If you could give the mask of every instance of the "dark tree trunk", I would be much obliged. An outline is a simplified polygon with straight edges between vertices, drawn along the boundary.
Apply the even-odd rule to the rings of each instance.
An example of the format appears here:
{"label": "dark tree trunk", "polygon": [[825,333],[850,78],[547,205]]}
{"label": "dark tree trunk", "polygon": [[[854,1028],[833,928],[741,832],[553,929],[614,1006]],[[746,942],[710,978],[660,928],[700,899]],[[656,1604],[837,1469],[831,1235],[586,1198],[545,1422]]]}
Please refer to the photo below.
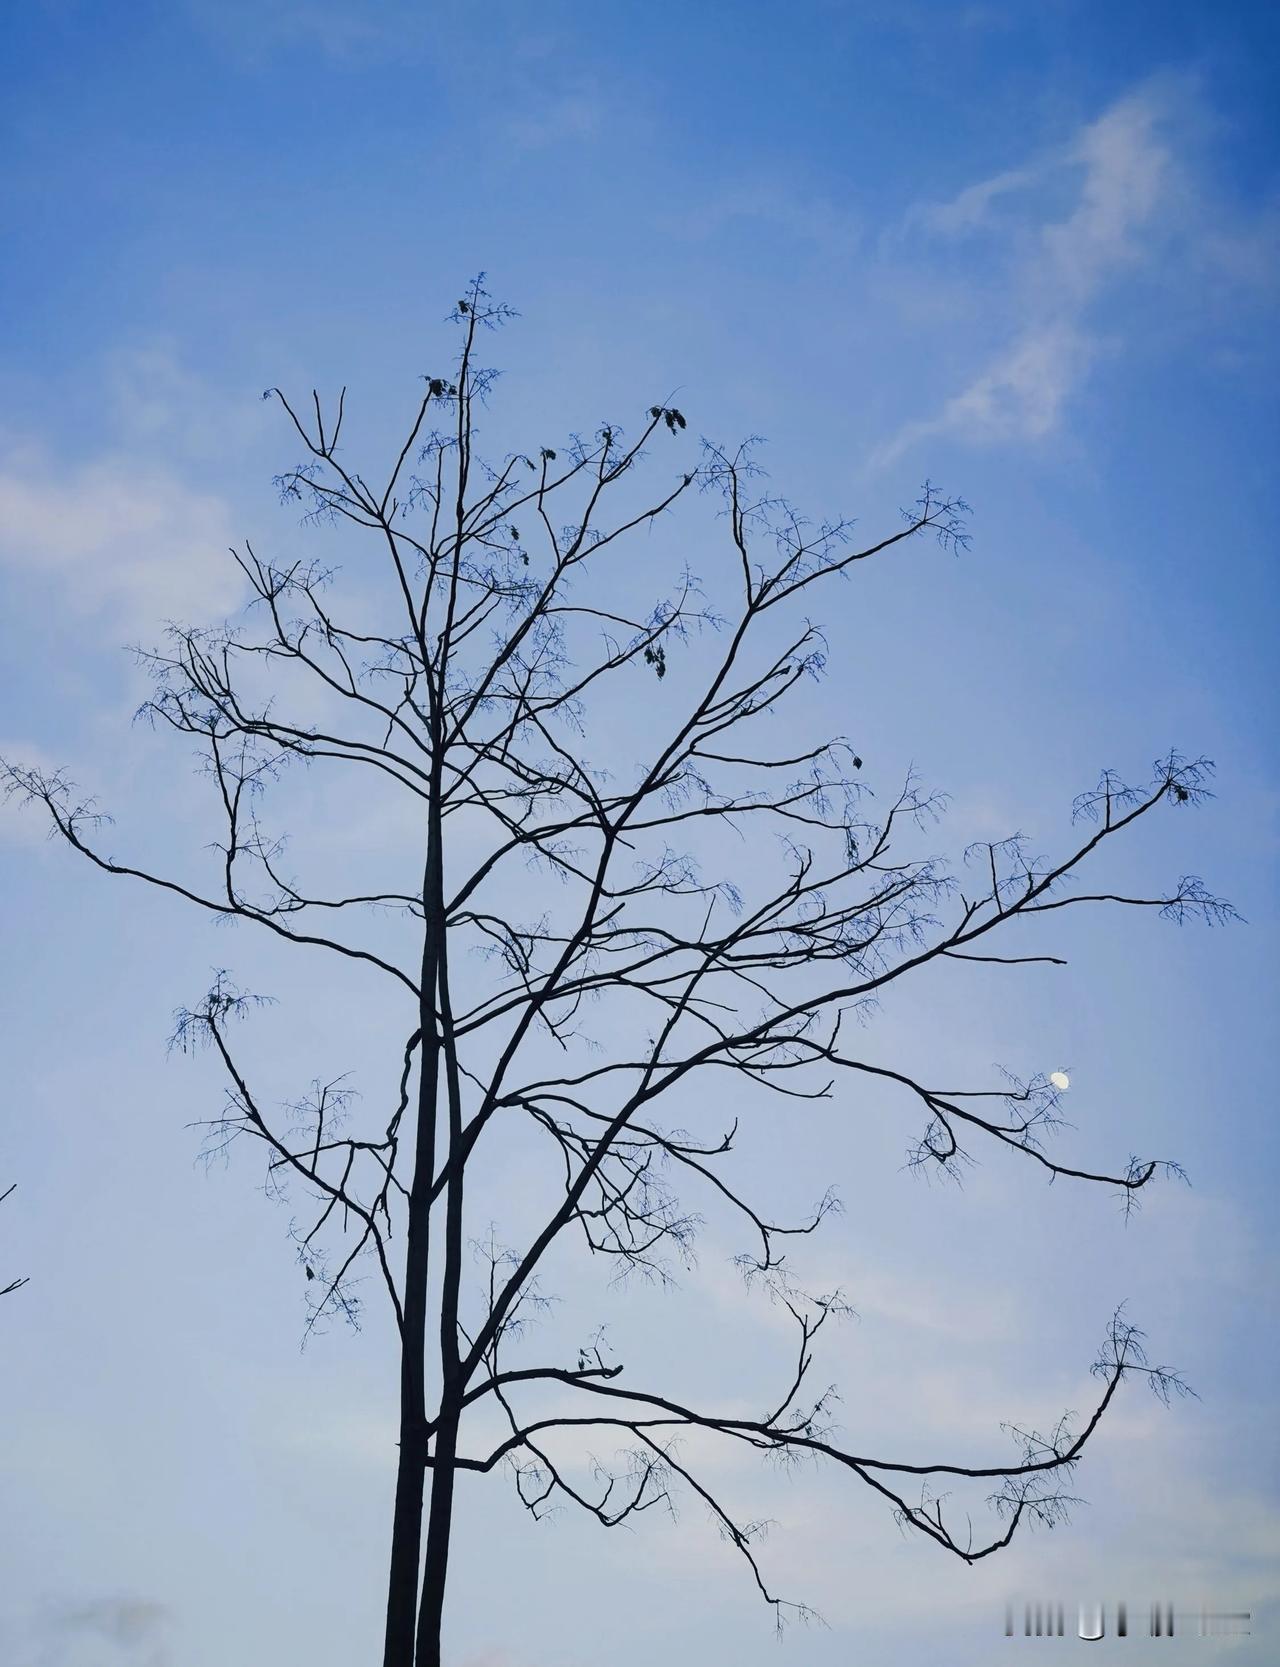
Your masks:
{"label": "dark tree trunk", "polygon": [[[418,1245],[411,1217],[407,1243],[407,1257],[411,1271],[405,1282],[405,1325],[401,1350],[401,1398],[399,1454],[393,1525],[383,1667],[413,1667],[414,1640],[427,1446],[424,1405],[424,1349],[427,1248],[425,1241]],[[415,1291],[415,1273],[421,1267],[421,1291]]]}
{"label": "dark tree trunk", "polygon": [[441,1667],[441,1628],[451,1533],[458,1430],[458,1411],[456,1407],[442,1415],[437,1431],[432,1458],[432,1480],[420,1608],[418,1618],[415,1667]]}
{"label": "dark tree trunk", "polygon": [[415,1667],[440,1667],[441,1627],[451,1532],[459,1423],[465,1386],[463,1365],[460,1358],[458,1325],[463,1249],[463,1194],[464,1190],[462,1104],[450,992],[447,938],[442,932],[437,963],[441,1048],[447,1097],[449,1173],[447,1188],[440,1320],[441,1402],[431,1456],[431,1488]]}
{"label": "dark tree trunk", "polygon": [[425,1357],[431,1197],[435,1169],[440,1039],[435,1002],[443,935],[441,830],[436,797],[429,815],[428,847],[423,886],[425,926],[420,989],[421,1054],[413,1178],[410,1190],[406,1244],[404,1319],[401,1338],[400,1439],[389,1578],[383,1667],[414,1667],[425,1478],[428,1450],[425,1390]]}

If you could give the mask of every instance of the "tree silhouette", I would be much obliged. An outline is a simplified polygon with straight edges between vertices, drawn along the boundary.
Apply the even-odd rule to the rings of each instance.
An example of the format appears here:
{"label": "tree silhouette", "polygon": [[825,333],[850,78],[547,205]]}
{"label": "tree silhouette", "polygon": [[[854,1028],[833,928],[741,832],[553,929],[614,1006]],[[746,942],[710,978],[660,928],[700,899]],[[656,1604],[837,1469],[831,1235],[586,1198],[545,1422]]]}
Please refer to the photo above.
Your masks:
{"label": "tree silhouette", "polygon": [[[747,1097],[794,1105],[868,1085],[895,1094],[919,1116],[912,1163],[952,1173],[970,1159],[962,1142],[992,1141],[1026,1158],[1030,1174],[1118,1188],[1128,1202],[1172,1163],[1132,1157],[1110,1173],[1061,1162],[1048,1149],[1060,1119],[1060,1089],[1044,1075],[945,1089],[859,1057],[849,1017],[929,964],[1054,962],[1017,944],[1018,921],[1099,902],[1216,922],[1232,912],[1196,878],[1129,896],[1076,879],[1105,844],[1133,836],[1156,811],[1203,801],[1211,764],[1169,753],[1140,788],[1108,772],[1074,803],[1074,831],[1055,858],[1036,857],[1019,836],[970,848],[960,874],[911,848],[940,802],[911,778],[877,812],[852,741],[788,734],[789,697],[823,672],[827,645],[803,613],[823,586],[928,535],[962,548],[964,504],[928,486],[898,528],[864,545],[845,521],[812,526],[764,487],[751,447],[708,444],[668,485],[640,494],[649,446],[688,445],[681,411],[655,403],[632,439],[615,425],[488,466],[475,451],[476,419],[494,380],[475,358],[481,334],[512,316],[475,282],[452,315],[462,341],[452,376],[432,376],[381,483],[354,469],[341,442],[345,406],[297,408],[274,388],[306,458],[278,479],[285,501],[364,540],[357,609],[340,624],[329,568],[232,552],[253,594],[240,624],[220,629],[171,628],[166,647],[145,656],[156,678],[146,715],[198,742],[223,824],[216,875],[205,890],[116,860],[96,843],[99,816],[63,776],[8,764],[8,787],[42,804],[65,841],[102,869],[161,887],[217,918],[235,917],[378,978],[405,1014],[397,1100],[357,1134],[350,1089],[331,1080],[281,1115],[255,1092],[233,1046],[233,1023],[257,1001],[221,972],[201,1002],[179,1013],[175,1042],[210,1045],[227,1071],[228,1099],[211,1139],[261,1141],[272,1178],[297,1177],[317,1206],[300,1243],[312,1315],[356,1314],[355,1269],[373,1266],[393,1308],[400,1344],[400,1420],[384,1667],[437,1667],[457,1474],[507,1468],[531,1513],[570,1501],[611,1527],[686,1490],[707,1504],[777,1618],[805,1609],[773,1592],[756,1553],[757,1525],[736,1521],[674,1439],[696,1427],[770,1455],[821,1457],[879,1494],[901,1522],[969,1563],[1005,1547],[1024,1521],[1055,1522],[1069,1504],[1066,1482],[1124,1378],[1142,1374],[1164,1399],[1186,1386],[1143,1356],[1141,1333],[1117,1312],[1096,1362],[1097,1404],[1079,1429],[1014,1430],[1015,1452],[985,1466],[902,1460],[847,1445],[809,1379],[819,1332],[846,1308],[840,1291],[805,1291],[785,1257],[789,1239],[813,1233],[837,1202],[829,1193],[804,1220],[780,1222],[724,1172]],[[691,1404],[622,1365],[597,1338],[561,1360],[509,1365],[512,1344],[541,1301],[538,1272],[567,1232],[621,1268],[659,1276],[688,1251],[698,1224],[679,1182],[738,1219],[746,1240],[738,1266],[786,1307],[796,1347],[756,1418]],[[371,776],[411,805],[422,834],[422,873],[385,892],[363,879],[323,895],[293,875],[261,818],[267,789],[295,761]],[[521,1122],[556,1159],[539,1228],[512,1249],[480,1236],[481,1299],[466,1294],[478,1225],[493,1209],[486,1168]],[[722,542],[662,582],[660,542],[643,536],[693,493],[717,505]],[[622,1457],[586,1482],[554,1456],[546,1438],[568,1428],[616,1437]],[[957,1476],[987,1483],[992,1520],[984,1538],[953,1526],[934,1487]],[[391,909],[404,952],[345,924]],[[489,1413],[504,1420],[501,1439],[470,1445]],[[312,688],[302,715],[287,705],[301,675]],[[642,735],[610,739],[624,712]],[[529,1399],[555,1389],[558,1411]]]}

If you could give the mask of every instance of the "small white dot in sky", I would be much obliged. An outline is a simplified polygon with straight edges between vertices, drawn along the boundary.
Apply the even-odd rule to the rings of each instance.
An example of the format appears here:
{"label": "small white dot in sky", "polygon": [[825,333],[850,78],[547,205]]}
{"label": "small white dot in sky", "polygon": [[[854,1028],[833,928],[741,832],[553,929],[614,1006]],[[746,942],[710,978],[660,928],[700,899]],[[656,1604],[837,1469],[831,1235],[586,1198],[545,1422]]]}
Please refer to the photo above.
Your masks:
{"label": "small white dot in sky", "polygon": [[1070,1088],[1070,1080],[1067,1073],[1061,1070],[1050,1073],[1048,1081],[1058,1090],[1064,1091]]}

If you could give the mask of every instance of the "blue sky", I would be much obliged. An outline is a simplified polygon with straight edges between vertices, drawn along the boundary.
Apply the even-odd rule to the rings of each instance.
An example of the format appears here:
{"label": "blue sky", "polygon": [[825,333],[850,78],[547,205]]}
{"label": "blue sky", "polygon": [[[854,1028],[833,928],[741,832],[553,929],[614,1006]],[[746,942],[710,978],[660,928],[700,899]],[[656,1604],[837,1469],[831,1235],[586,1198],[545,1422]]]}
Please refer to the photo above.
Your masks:
{"label": "blue sky", "polygon": [[[1019,828],[1049,846],[1102,764],[1139,776],[1171,744],[1218,760],[1217,801],[1161,825],[1126,873],[1202,873],[1249,921],[1221,931],[1099,916],[1062,925],[1072,965],[1047,977],[934,981],[877,1016],[868,1046],[938,1072],[1072,1067],[1073,1148],[1101,1159],[1166,1148],[1191,1174],[1125,1227],[1107,1196],[1040,1187],[992,1160],[957,1193],[904,1174],[901,1110],[841,1107],[794,1176],[761,1130],[752,1172],[803,1199],[837,1182],[848,1206],[820,1247],[860,1313],[830,1347],[848,1426],[915,1450],[990,1452],[1002,1418],[1047,1420],[1085,1395],[1083,1370],[1119,1298],[1203,1396],[1166,1412],[1132,1390],[1078,1475],[1088,1508],[975,1570],[952,1567],[830,1476],[718,1471],[736,1501],[779,1522],[765,1552],[778,1585],[815,1605],[830,1628],[789,1634],[781,1653],[795,1663],[988,1663],[1009,1593],[1171,1597],[1256,1610],[1254,1639],[1170,1644],[1164,1659],[1270,1661],[1280,1616],[1274,1348],[1261,1321],[1275,1287],[1273,1053],[1276,808],[1272,482],[1276,449],[1277,15],[1266,5],[869,3],[423,6],[319,0],[31,0],[1,21],[0,343],[0,755],[64,765],[117,817],[111,847],[191,868],[210,834],[187,760],[129,719],[145,689],[123,645],[239,606],[227,544],[309,548],[269,484],[294,453],[263,387],[350,389],[353,435],[377,459],[452,341],[441,320],[476,269],[522,316],[497,342],[491,449],[536,446],[675,397],[698,435],[763,434],[772,480],[807,510],[889,527],[927,475],[974,504],[972,550],[868,570],[830,601],[831,666],[809,716],[854,732],[880,792],[909,765],[952,798],[940,849]],[[13,807],[0,814],[7,1093],[0,1116],[0,1276],[32,1275],[0,1312],[0,1658],[27,1667],[367,1660],[377,1641],[394,1453],[390,1338],[379,1320],[299,1346],[305,1310],[284,1214],[263,1201],[252,1162],[204,1173],[190,1123],[217,1108],[212,1067],[164,1056],[171,1015],[223,963],[282,1000],[252,1043],[283,1096],[332,1064],[378,1081],[399,1030],[380,998],[79,867]],[[764,1609],[698,1509],[620,1536],[571,1519],[537,1528],[497,1477],[465,1491],[450,1626],[456,1667],[520,1667],[779,1660]],[[714,1235],[685,1290],[612,1299],[567,1264],[557,1275],[566,1304],[746,1404],[775,1354],[771,1315],[744,1303]],[[412,828],[299,791],[288,806],[325,860],[390,862],[412,846]],[[494,1178],[492,1213],[519,1211],[519,1176]]]}

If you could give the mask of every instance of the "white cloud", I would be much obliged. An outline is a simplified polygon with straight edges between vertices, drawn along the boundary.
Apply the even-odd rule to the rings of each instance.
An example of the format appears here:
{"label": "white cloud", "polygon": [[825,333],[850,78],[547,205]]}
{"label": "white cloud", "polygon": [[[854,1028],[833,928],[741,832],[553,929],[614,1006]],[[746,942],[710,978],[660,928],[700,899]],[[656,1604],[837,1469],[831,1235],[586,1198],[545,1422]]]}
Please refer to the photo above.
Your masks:
{"label": "white cloud", "polygon": [[1141,259],[1145,251],[1139,234],[1148,226],[1173,187],[1172,154],[1160,134],[1168,113],[1155,94],[1139,93],[1122,100],[1079,134],[1066,160],[1084,171],[1076,206],[1066,219],[1043,228],[1044,280],[1062,290],[1064,307],[1087,302],[1116,267]]}
{"label": "white cloud", "polygon": [[0,564],[24,579],[55,587],[60,601],[77,614],[107,612],[144,631],[167,619],[200,621],[225,614],[235,606],[240,595],[239,572],[226,553],[231,540],[229,511],[222,498],[187,485],[170,471],[121,456],[105,456],[74,466],[61,465],[36,445],[12,446],[0,459]]}
{"label": "white cloud", "polygon": [[[1166,133],[1176,117],[1176,103],[1170,91],[1149,85],[1117,101],[1099,118],[1081,128],[1067,143],[966,187],[948,202],[916,204],[903,218],[901,233],[922,232],[938,237],[964,238],[994,226],[997,205],[1003,206],[1014,229],[1029,230],[1040,254],[1023,277],[1088,296],[1111,268],[1144,252],[1134,233],[1153,218],[1175,186],[1179,174]],[[1057,219],[1053,210],[1066,193],[1071,208]]]}
{"label": "white cloud", "polygon": [[963,235],[989,223],[993,205],[1001,198],[1018,191],[1032,183],[1036,176],[1035,168],[1017,168],[1008,170],[964,188],[956,197],[945,203],[922,204],[908,211],[904,227],[919,227],[940,235]]}
{"label": "white cloud", "polygon": [[991,443],[1043,438],[1058,426],[1065,403],[1098,354],[1098,344],[1064,318],[1027,331],[973,379],[968,386],[948,400],[936,417],[910,422],[873,454],[873,467],[890,465],[920,440],[936,434],[952,433],[972,442]]}
{"label": "white cloud", "polygon": [[[871,468],[885,468],[925,438],[948,434],[975,445],[1041,441],[1061,428],[1068,406],[1104,351],[1099,316],[1129,278],[1182,277],[1184,295],[1195,276],[1211,273],[1245,282],[1268,264],[1269,222],[1228,227],[1229,215],[1194,178],[1176,142],[1192,124],[1194,103],[1184,87],[1165,81],[1149,83],[1118,101],[1058,148],[970,185],[948,202],[920,205],[906,214],[898,240],[926,238],[988,238],[978,255],[984,307],[991,306],[993,325],[1010,320],[1004,342],[934,414],[909,421],[872,455]],[[1205,308],[1212,306],[1211,285],[1201,285]]]}

